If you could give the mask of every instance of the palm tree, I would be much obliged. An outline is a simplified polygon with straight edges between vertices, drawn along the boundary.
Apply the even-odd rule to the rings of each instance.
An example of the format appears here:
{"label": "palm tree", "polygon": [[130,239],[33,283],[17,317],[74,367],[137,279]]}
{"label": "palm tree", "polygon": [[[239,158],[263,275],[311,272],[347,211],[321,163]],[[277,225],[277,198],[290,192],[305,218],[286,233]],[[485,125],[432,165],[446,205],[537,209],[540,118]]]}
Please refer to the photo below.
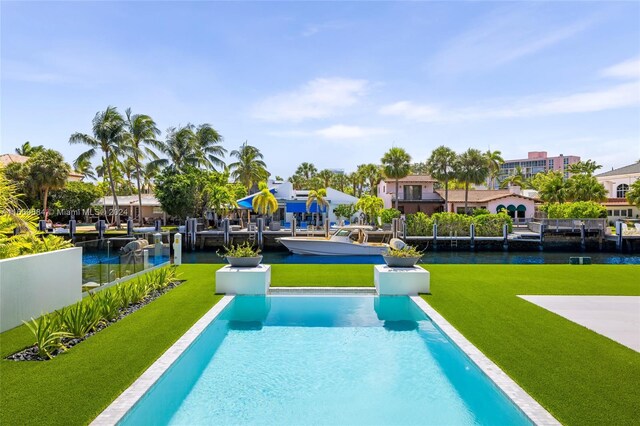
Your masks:
{"label": "palm tree", "polygon": [[96,113],[92,123],[93,136],[78,132],[71,135],[69,141],[72,145],[78,143],[87,145],[91,148],[80,155],[76,161],[81,161],[92,158],[98,150],[102,151],[105,166],[108,175],[115,208],[114,213],[116,225],[120,228],[120,221],[119,208],[114,181],[112,178],[112,160],[119,154],[123,139],[124,129],[124,120],[115,107],[110,106],[104,111]]}
{"label": "palm tree", "polygon": [[91,161],[87,157],[82,159],[76,159],[73,164],[73,168],[75,172],[83,175],[88,178],[95,180],[96,179],[96,175],[92,167]]}
{"label": "palm tree", "polygon": [[377,186],[382,178],[382,173],[379,165],[372,164],[364,164],[358,166],[357,171],[361,175],[368,185],[369,189],[370,195],[377,195]]}
{"label": "palm tree", "polygon": [[188,125],[193,133],[194,143],[200,164],[209,169],[216,171],[218,171],[217,167],[224,169],[226,165],[222,159],[226,153],[228,151],[220,145],[223,139],[222,137],[210,124],[204,123],[196,128],[192,125]]}
{"label": "palm tree", "polygon": [[629,203],[634,205],[639,208],[640,208],[640,179],[638,179],[632,184],[631,184],[629,189],[626,194],[626,197]]}
{"label": "palm tree", "polygon": [[383,172],[386,178],[391,178],[395,180],[395,208],[398,209],[399,192],[399,179],[406,177],[411,172],[411,157],[403,148],[393,147],[386,153],[384,155],[381,160],[383,167]]}
{"label": "palm tree", "polygon": [[196,150],[194,146],[194,133],[188,125],[183,127],[170,127],[166,133],[165,141],[158,141],[156,146],[163,154],[167,156],[167,159],[158,159],[153,161],[158,167],[169,167],[178,171],[184,171],[187,166],[196,166],[201,162],[201,157]]}
{"label": "palm tree", "polygon": [[306,206],[307,212],[310,212],[311,207],[314,201],[316,202],[315,216],[316,220],[315,219],[316,226],[319,221],[319,213],[323,207],[328,207],[329,203],[326,198],[327,194],[326,189],[322,188],[323,189],[313,190],[309,191],[308,197],[306,202]]}
{"label": "palm tree", "polygon": [[155,177],[159,174],[160,170],[158,165],[154,162],[150,162],[144,165],[144,169],[142,172],[143,182],[142,186],[142,190],[147,194],[151,193],[153,188],[153,184]]}
{"label": "palm tree", "polygon": [[293,189],[298,190],[299,190],[303,189],[305,182],[303,177],[299,175],[294,175],[290,177],[289,177],[288,181],[292,183],[293,187]]}
{"label": "palm tree", "polygon": [[501,181],[500,186],[502,188],[506,188],[512,186],[524,187],[524,181],[522,175],[518,174],[513,174],[506,177],[506,178]]}
{"label": "palm tree", "polygon": [[297,169],[294,174],[302,176],[305,180],[309,180],[317,174],[317,168],[311,163],[303,162]]}
{"label": "palm tree", "polygon": [[564,180],[562,172],[556,171],[549,171],[545,173],[541,172],[536,174],[531,181],[532,186],[538,193],[539,198],[543,201],[549,203],[561,203],[566,201],[568,190],[567,182]]}
{"label": "palm tree", "polygon": [[25,164],[27,171],[27,186],[42,196],[43,208],[46,218],[48,206],[48,199],[49,191],[63,188],[67,181],[70,172],[70,168],[60,153],[54,150],[49,149],[45,149],[32,156]]}
{"label": "palm tree", "polygon": [[278,204],[277,200],[270,190],[265,182],[259,182],[259,191],[253,198],[252,203],[252,207],[255,212],[261,215],[264,214],[271,216],[278,208]]}
{"label": "palm tree", "polygon": [[576,174],[568,179],[567,183],[569,199],[573,201],[590,201],[601,202],[606,200],[606,190],[603,184],[599,183],[594,176],[586,174]]}
{"label": "palm tree", "polygon": [[330,186],[342,192],[346,191],[345,190],[345,187],[349,185],[349,180],[347,176],[343,173],[336,173],[332,178],[331,184]]}
{"label": "palm tree", "polygon": [[124,146],[132,161],[135,170],[138,196],[139,206],[138,223],[142,225],[142,196],[141,190],[142,168],[142,162],[145,158],[158,159],[157,155],[151,150],[150,146],[157,146],[158,144],[156,137],[160,135],[160,131],[151,117],[143,114],[132,114],[130,107],[125,111],[126,117],[126,131],[124,139]]}
{"label": "palm tree", "polygon": [[334,174],[335,173],[330,170],[326,169],[319,171],[319,173],[315,176],[320,179],[321,182],[323,187],[329,187],[333,178]]}
{"label": "palm tree", "polygon": [[359,198],[362,196],[362,187],[364,180],[362,175],[356,171],[354,171],[347,176],[349,183],[352,187],[353,191],[353,195]]}
{"label": "palm tree", "polygon": [[44,150],[44,148],[42,145],[32,146],[29,141],[27,141],[21,145],[21,147],[15,149],[16,154],[25,156],[30,157]]}
{"label": "palm tree", "polygon": [[445,146],[440,146],[434,150],[427,161],[427,169],[431,176],[440,181],[444,181],[445,185],[445,211],[449,212],[448,198],[449,180],[455,177],[455,167],[457,156],[453,150]]}
{"label": "palm tree", "polygon": [[494,189],[496,179],[500,172],[501,165],[505,162],[501,155],[501,151],[497,150],[493,151],[487,150],[484,155],[488,163],[489,170],[490,176],[490,189]]}
{"label": "palm tree", "polygon": [[458,179],[465,183],[465,197],[464,210],[468,215],[468,193],[470,184],[480,184],[485,181],[489,173],[489,168],[486,160],[480,150],[470,148],[458,157],[457,178]]}
{"label": "palm tree", "polygon": [[265,163],[263,160],[263,155],[258,148],[250,145],[245,141],[238,150],[233,150],[230,155],[238,160],[229,164],[230,174],[232,178],[241,183],[250,191],[254,183],[265,180],[268,176]]}

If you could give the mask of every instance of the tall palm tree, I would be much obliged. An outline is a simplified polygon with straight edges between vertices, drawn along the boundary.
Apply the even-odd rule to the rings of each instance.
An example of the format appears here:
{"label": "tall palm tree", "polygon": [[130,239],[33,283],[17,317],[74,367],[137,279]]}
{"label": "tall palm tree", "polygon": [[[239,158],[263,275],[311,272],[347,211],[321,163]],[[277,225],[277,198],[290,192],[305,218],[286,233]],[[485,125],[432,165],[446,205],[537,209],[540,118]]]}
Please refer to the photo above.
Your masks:
{"label": "tall palm tree", "polygon": [[241,183],[250,191],[254,183],[266,180],[268,173],[266,169],[266,165],[263,159],[264,157],[258,148],[250,145],[245,141],[238,150],[233,150],[230,155],[238,160],[228,165],[231,171],[230,176],[235,180]]}
{"label": "tall palm tree", "polygon": [[382,178],[382,172],[380,166],[371,163],[367,164],[359,165],[357,169],[369,187],[370,195],[377,195],[377,186]]}
{"label": "tall palm tree", "polygon": [[203,123],[196,128],[192,125],[189,125],[193,133],[194,143],[200,164],[209,169],[216,171],[218,171],[218,168],[225,169],[225,163],[222,158],[226,155],[227,150],[221,146],[223,138],[209,123]]}
{"label": "tall palm tree", "polygon": [[349,185],[349,180],[347,176],[343,173],[336,173],[332,178],[331,185],[328,185],[342,192],[346,191],[345,190],[345,187]]}
{"label": "tall palm tree", "polygon": [[501,151],[497,150],[492,151],[488,149],[484,154],[484,155],[488,163],[489,170],[490,184],[492,190],[495,186],[495,181],[500,172],[501,165],[505,162],[501,155]]}
{"label": "tall palm tree", "polygon": [[96,113],[92,123],[93,136],[86,134],[77,132],[71,135],[69,142],[72,144],[83,144],[89,146],[90,149],[81,154],[76,161],[80,161],[91,158],[96,154],[98,150],[102,151],[104,162],[109,180],[115,208],[114,214],[116,225],[120,227],[119,205],[118,204],[115,186],[112,174],[112,166],[113,158],[118,156],[122,143],[124,132],[124,119],[115,107],[110,106],[104,111]]}
{"label": "tall palm tree", "polygon": [[142,172],[143,182],[142,186],[142,190],[147,194],[151,193],[153,188],[153,182],[156,177],[160,172],[160,168],[156,163],[152,162],[146,163]]}
{"label": "tall palm tree", "polygon": [[468,193],[470,184],[480,184],[485,181],[489,173],[489,168],[486,160],[480,150],[470,148],[459,156],[457,164],[457,179],[465,183],[465,198],[464,209],[465,213],[468,213]]}
{"label": "tall palm tree", "polygon": [[76,159],[73,164],[73,168],[75,172],[81,174],[90,179],[96,180],[96,175],[91,163],[90,159],[86,158],[81,159]]}
{"label": "tall palm tree", "polygon": [[329,187],[331,183],[333,177],[335,173],[330,170],[326,169],[319,171],[316,176],[320,179],[321,182],[323,187]]}
{"label": "tall palm tree", "polygon": [[322,188],[323,189],[313,190],[309,191],[308,197],[306,202],[306,206],[307,212],[310,212],[311,207],[314,201],[316,204],[315,215],[316,221],[315,219],[316,226],[319,221],[319,213],[322,209],[322,207],[328,207],[329,203],[326,198],[327,194],[326,189]]}
{"label": "tall palm tree", "polygon": [[395,208],[398,209],[399,191],[399,179],[408,176],[411,170],[411,157],[404,149],[397,147],[393,147],[382,157],[381,162],[383,166],[383,172],[386,178],[391,178],[395,180]]}
{"label": "tall palm tree", "polygon": [[292,183],[293,187],[293,189],[298,190],[299,190],[303,189],[305,182],[303,177],[299,175],[294,175],[288,178],[288,181]]}
{"label": "tall palm tree", "polygon": [[201,157],[196,150],[194,144],[194,134],[189,125],[182,127],[171,127],[166,131],[165,141],[158,141],[156,147],[168,158],[153,160],[153,163],[160,167],[169,167],[178,171],[182,171],[188,166],[192,166],[196,167],[201,161]]}
{"label": "tall palm tree", "polygon": [[449,211],[448,199],[449,181],[455,177],[455,168],[457,157],[456,153],[451,149],[443,145],[438,147],[432,151],[431,155],[427,161],[427,169],[430,175],[436,179],[445,183],[445,212]]}
{"label": "tall palm tree", "polygon": [[300,164],[294,174],[301,175],[305,180],[309,180],[317,174],[317,169],[312,163],[304,162]]}
{"label": "tall palm tree", "polygon": [[139,205],[138,223],[142,226],[142,194],[141,187],[143,160],[148,157],[156,161],[158,158],[154,151],[149,147],[154,146],[158,146],[158,142],[155,138],[160,135],[160,131],[151,117],[143,114],[132,114],[131,107],[125,111],[126,119],[126,132],[124,138],[124,146],[128,155],[130,155],[135,171]]}
{"label": "tall palm tree", "polygon": [[42,197],[43,204],[43,208],[46,218],[48,206],[48,199],[49,191],[63,188],[67,181],[70,172],[70,168],[60,153],[54,150],[49,149],[45,149],[32,156],[25,164],[27,171],[27,187]]}
{"label": "tall palm tree", "polygon": [[25,156],[30,157],[34,155],[39,152],[41,152],[45,149],[42,145],[32,146],[29,141],[24,142],[20,147],[15,149],[16,154]]}
{"label": "tall palm tree", "polygon": [[270,190],[265,182],[259,182],[259,192],[253,197],[252,202],[252,207],[255,212],[262,215],[263,214],[270,216],[278,209],[278,204],[277,200]]}
{"label": "tall palm tree", "polygon": [[512,186],[516,186],[523,187],[525,182],[521,174],[512,174],[503,179],[499,186],[502,188],[506,188]]}

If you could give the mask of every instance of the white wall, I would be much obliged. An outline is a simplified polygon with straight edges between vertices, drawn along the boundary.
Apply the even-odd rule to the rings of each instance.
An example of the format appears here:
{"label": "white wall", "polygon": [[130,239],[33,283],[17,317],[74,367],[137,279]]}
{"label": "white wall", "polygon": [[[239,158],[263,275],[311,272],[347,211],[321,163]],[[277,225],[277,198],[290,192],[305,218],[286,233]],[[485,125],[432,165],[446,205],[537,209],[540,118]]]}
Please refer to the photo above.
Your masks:
{"label": "white wall", "polygon": [[35,318],[81,300],[82,296],[82,248],[77,247],[57,251],[0,260],[0,332],[13,328],[22,324],[22,320],[29,321],[31,317]]}

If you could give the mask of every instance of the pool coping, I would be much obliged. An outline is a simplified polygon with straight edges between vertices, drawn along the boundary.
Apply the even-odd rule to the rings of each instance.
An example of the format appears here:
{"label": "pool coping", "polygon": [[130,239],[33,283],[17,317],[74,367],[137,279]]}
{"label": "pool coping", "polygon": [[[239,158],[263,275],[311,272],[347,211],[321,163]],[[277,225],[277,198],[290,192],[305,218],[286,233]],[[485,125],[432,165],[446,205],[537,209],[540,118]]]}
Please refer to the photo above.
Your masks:
{"label": "pool coping", "polygon": [[[93,426],[115,425],[126,416],[135,405],[154,385],[200,335],[209,324],[214,321],[236,296],[226,295],[217,303],[166,351],[130,386],[89,424]],[[497,387],[508,398],[536,425],[561,425],[558,421],[503,371],[468,340],[419,295],[410,295],[409,297],[431,320]],[[309,287],[281,288],[282,291],[268,296],[340,296],[371,296],[373,294],[357,291],[361,288]],[[286,290],[295,290],[290,293]]]}
{"label": "pool coping", "polygon": [[107,425],[115,425],[126,416],[133,407],[153,386],[161,377],[178,359],[184,352],[201,334],[204,330],[228,305],[234,299],[235,295],[226,295],[219,301],[167,350],[131,385],[123,392],[103,411],[89,424],[98,426]]}
{"label": "pool coping", "polygon": [[501,369],[467,339],[440,314],[432,307],[419,295],[411,295],[410,298],[453,343],[457,345],[471,360],[531,421],[537,425],[561,425],[561,423],[556,419]]}

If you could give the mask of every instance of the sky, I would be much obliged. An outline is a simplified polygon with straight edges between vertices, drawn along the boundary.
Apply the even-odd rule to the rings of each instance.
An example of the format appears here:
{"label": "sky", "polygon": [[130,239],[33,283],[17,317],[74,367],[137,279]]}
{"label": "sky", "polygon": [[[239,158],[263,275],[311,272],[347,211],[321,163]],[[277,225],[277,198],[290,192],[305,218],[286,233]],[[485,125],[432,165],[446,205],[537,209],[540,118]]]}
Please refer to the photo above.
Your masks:
{"label": "sky", "polygon": [[61,151],[70,163],[84,150],[67,142],[73,132],[90,132],[93,116],[110,105],[152,116],[161,130],[189,123],[209,123],[224,136],[223,146],[231,152],[246,141],[262,150],[270,173],[287,178],[304,160],[318,167],[354,171],[358,164],[377,162],[391,146],[406,148],[414,161],[425,161],[435,146],[446,145],[461,153],[468,148],[500,150],[505,159],[526,158],[527,151],[546,151],[551,155],[576,155],[599,162],[605,171],[640,160],[640,2],[152,2],[8,2],[0,2],[0,153],[12,152],[25,141]]}

